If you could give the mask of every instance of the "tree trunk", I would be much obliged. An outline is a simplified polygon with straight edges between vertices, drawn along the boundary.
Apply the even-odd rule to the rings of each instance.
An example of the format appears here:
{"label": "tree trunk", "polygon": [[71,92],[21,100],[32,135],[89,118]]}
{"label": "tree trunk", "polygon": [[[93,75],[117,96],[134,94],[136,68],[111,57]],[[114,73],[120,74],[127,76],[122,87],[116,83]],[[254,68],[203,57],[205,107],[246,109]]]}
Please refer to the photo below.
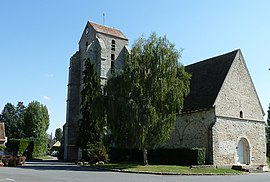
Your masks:
{"label": "tree trunk", "polygon": [[143,159],[144,165],[148,165],[147,153],[147,149],[145,147],[143,150]]}

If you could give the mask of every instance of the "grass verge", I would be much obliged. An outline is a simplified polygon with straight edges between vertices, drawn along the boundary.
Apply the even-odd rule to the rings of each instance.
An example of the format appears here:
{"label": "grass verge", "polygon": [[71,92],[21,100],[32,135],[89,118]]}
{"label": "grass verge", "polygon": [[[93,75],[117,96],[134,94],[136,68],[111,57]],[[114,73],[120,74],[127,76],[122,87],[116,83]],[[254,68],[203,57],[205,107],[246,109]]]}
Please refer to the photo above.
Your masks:
{"label": "grass verge", "polygon": [[125,171],[140,172],[160,173],[164,173],[183,174],[243,174],[243,172],[227,168],[196,168],[190,169],[190,167],[186,166],[166,165],[150,165],[146,166],[137,164],[119,163],[111,163],[109,164],[99,165],[98,167],[102,168],[113,169],[121,170]]}

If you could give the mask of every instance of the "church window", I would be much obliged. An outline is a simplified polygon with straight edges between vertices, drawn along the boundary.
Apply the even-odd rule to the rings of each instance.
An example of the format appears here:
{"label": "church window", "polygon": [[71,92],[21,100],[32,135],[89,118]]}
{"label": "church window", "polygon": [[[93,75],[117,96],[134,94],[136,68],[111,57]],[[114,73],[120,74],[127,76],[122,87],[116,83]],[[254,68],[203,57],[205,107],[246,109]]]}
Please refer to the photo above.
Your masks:
{"label": "church window", "polygon": [[114,51],[115,51],[115,40],[112,40],[111,43],[111,50]]}
{"label": "church window", "polygon": [[86,45],[86,49],[87,48],[89,44],[88,41],[87,41],[85,45]]}
{"label": "church window", "polygon": [[243,118],[243,111],[240,111],[240,118]]}
{"label": "church window", "polygon": [[111,60],[114,61],[115,59],[115,54],[111,54]]}
{"label": "church window", "polygon": [[115,63],[112,59],[111,64],[111,74],[114,74],[115,72]]}

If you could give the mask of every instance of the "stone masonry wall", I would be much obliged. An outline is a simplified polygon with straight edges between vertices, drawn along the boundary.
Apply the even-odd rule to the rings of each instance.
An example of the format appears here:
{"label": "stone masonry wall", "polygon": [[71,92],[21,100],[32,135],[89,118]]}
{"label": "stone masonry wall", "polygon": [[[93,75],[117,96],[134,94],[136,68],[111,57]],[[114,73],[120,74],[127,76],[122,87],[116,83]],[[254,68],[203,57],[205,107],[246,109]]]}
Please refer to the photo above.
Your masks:
{"label": "stone masonry wall", "polygon": [[249,142],[250,150],[250,159],[251,165],[258,165],[266,163],[266,154],[265,127],[264,122],[253,121],[242,119],[238,119],[222,117],[217,117],[217,121],[213,128],[213,148],[214,164],[223,166],[226,165],[237,164],[237,147],[238,143],[241,138],[245,138]]}
{"label": "stone masonry wall", "polygon": [[172,132],[171,139],[165,144],[160,147],[164,148],[206,148],[207,155],[206,158],[208,163],[212,163],[212,145],[211,126],[215,122],[215,118],[214,111],[212,108],[211,110],[205,111],[200,111],[188,114],[179,115],[177,118],[175,130]]}
{"label": "stone masonry wall", "polygon": [[241,110],[243,114],[243,118],[262,121],[264,114],[258,97],[250,76],[244,61],[244,59],[240,52],[238,52],[229,72],[226,78],[215,103],[216,113],[217,116],[226,116],[230,117],[239,118]]}

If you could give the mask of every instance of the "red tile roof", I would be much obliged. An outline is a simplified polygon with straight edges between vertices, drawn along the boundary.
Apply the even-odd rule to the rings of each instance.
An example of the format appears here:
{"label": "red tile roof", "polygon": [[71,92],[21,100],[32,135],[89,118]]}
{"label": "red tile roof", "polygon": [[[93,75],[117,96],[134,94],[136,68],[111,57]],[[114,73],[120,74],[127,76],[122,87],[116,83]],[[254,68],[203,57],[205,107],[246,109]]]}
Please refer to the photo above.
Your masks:
{"label": "red tile roof", "polygon": [[128,40],[126,36],[119,30],[114,28],[112,28],[105,26],[97,24],[92,22],[88,22],[88,24],[94,28],[96,32],[97,32],[109,35],[115,36],[122,39]]}

